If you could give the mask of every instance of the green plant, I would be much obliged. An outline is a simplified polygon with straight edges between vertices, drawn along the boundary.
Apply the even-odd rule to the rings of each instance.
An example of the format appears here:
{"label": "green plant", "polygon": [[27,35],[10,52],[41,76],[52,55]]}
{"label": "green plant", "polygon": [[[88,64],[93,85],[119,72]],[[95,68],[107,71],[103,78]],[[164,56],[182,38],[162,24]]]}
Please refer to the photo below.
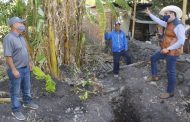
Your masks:
{"label": "green plant", "polygon": [[[113,18],[118,19],[120,15],[119,16],[119,12],[114,5],[115,2],[117,4],[124,9],[129,11],[130,8],[127,3],[133,0],[95,0],[96,8],[98,15],[98,22],[96,19],[95,14],[94,16],[88,7],[86,7],[86,16],[91,23],[98,23],[99,26],[100,36],[102,39],[103,41],[104,34],[106,27],[106,20],[105,9],[108,8],[110,9],[113,15]],[[100,43],[103,44],[103,42]]]}
{"label": "green plant", "polygon": [[53,92],[55,92],[56,88],[56,84],[52,79],[50,75],[46,75],[45,79],[46,81],[46,91],[50,93]]}
{"label": "green plant", "polygon": [[33,73],[36,77],[35,78],[39,80],[45,80],[46,82],[45,89],[46,87],[46,92],[51,93],[55,92],[56,88],[56,84],[52,79],[50,75],[46,75],[40,68],[35,66],[33,69]]}
{"label": "green plant", "polygon": [[[79,98],[80,98],[81,101],[84,101],[88,99],[91,94],[92,94],[96,95],[97,93],[97,91],[93,91],[95,90],[94,87],[95,82],[94,82],[90,79],[86,80],[82,80],[80,84],[79,82],[78,86],[77,84],[73,90],[75,92],[77,93],[75,94],[80,94]],[[87,86],[90,86],[93,90],[87,90]]]}
{"label": "green plant", "polygon": [[45,79],[45,75],[46,77],[45,73],[38,67],[36,65],[33,69],[33,73],[36,77],[35,78],[39,80],[41,80]]}
{"label": "green plant", "polygon": [[84,91],[84,94],[79,96],[80,100],[83,101],[87,100],[89,96],[89,92],[88,91]]}
{"label": "green plant", "polygon": [[40,53],[38,53],[35,60],[36,60],[36,61],[40,66],[47,60],[44,54]]}
{"label": "green plant", "polygon": [[[100,37],[103,39],[106,26],[106,18],[104,10],[104,7],[101,0],[95,0],[96,5],[96,9],[98,13],[99,27],[100,33]],[[103,43],[100,44],[103,45]]]}
{"label": "green plant", "polygon": [[82,81],[82,85],[83,87],[87,86],[91,86],[92,85],[92,81],[90,79],[88,80],[82,80],[81,83]]}

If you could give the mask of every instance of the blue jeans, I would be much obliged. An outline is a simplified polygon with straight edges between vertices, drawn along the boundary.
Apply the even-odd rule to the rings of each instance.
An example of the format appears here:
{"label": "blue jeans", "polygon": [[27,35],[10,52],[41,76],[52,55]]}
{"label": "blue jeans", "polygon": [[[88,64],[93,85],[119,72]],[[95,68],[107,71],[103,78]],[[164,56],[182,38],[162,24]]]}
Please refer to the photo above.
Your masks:
{"label": "blue jeans", "polygon": [[128,51],[124,51],[124,50],[120,52],[113,52],[113,59],[114,63],[113,64],[113,73],[115,74],[119,74],[119,71],[120,59],[122,55],[125,59],[125,61],[127,65],[130,64],[131,64],[131,59],[128,53],[126,52]]}
{"label": "blue jeans", "polygon": [[168,93],[173,94],[175,89],[176,79],[176,63],[178,56],[174,56],[166,55],[159,52],[161,51],[159,51],[157,52],[151,56],[151,70],[152,76],[157,76],[157,61],[161,59],[165,59],[166,60],[167,72],[168,81],[167,90]]}
{"label": "blue jeans", "polygon": [[28,67],[23,67],[25,68],[19,68],[17,69],[20,74],[20,77],[19,78],[15,78],[13,74],[11,69],[8,69],[7,72],[8,76],[10,80],[10,92],[11,98],[12,110],[13,112],[18,111],[20,110],[20,106],[21,106],[19,99],[20,89],[22,92],[23,98],[23,102],[27,104],[28,103],[30,103],[32,99],[31,98],[30,87],[31,89],[30,78],[30,71]]}

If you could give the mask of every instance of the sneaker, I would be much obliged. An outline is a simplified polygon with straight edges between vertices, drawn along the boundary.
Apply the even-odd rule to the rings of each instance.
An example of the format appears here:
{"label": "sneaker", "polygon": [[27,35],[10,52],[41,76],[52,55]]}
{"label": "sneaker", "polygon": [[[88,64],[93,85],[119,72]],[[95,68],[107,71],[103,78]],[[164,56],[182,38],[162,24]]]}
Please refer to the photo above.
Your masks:
{"label": "sneaker", "polygon": [[120,76],[115,74],[114,77],[114,78],[118,78]]}
{"label": "sneaker", "polygon": [[21,112],[17,111],[18,112],[12,112],[12,114],[16,119],[21,120],[25,120],[26,118],[25,117]]}
{"label": "sneaker", "polygon": [[115,78],[119,80],[123,79],[118,75],[115,74],[114,77]]}
{"label": "sneaker", "polygon": [[36,104],[31,102],[32,103],[24,104],[23,103],[23,107],[29,108],[32,109],[38,109],[40,107]]}

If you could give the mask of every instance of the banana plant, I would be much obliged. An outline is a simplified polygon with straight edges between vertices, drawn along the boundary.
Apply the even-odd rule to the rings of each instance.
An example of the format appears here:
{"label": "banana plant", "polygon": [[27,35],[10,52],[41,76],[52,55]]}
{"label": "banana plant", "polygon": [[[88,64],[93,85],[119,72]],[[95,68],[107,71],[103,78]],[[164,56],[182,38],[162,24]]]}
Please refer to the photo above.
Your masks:
{"label": "banana plant", "polygon": [[45,80],[46,82],[45,86],[46,92],[51,93],[55,92],[56,88],[56,84],[54,80],[53,81],[50,75],[46,75],[39,67],[35,66],[33,69],[33,74],[34,74],[36,79],[41,80]]}
{"label": "banana plant", "polygon": [[98,15],[98,19],[96,19],[92,13],[89,8],[86,8],[86,15],[92,24],[93,23],[98,23],[99,26],[100,36],[102,39],[101,45],[102,43],[103,45],[103,40],[104,34],[106,27],[106,21],[105,8],[107,8],[108,7],[111,11],[113,15],[116,19],[120,16],[119,13],[119,12],[114,5],[114,2],[123,8],[123,9],[128,10],[131,8],[128,6],[128,2],[132,1],[130,0],[95,0],[96,8]]}
{"label": "banana plant", "polygon": [[[101,0],[97,0],[95,1],[96,5],[96,9],[98,13],[99,27],[100,32],[100,36],[102,39],[103,40],[105,28],[106,28],[106,18],[104,10],[104,6]],[[101,41],[101,46],[103,44]]]}

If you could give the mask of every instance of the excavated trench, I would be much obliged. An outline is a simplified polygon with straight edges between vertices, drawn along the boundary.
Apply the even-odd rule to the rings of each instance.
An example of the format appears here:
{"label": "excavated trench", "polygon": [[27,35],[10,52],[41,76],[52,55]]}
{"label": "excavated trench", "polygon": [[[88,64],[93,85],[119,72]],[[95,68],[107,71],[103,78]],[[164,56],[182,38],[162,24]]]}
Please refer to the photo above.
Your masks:
{"label": "excavated trench", "polygon": [[135,109],[135,105],[132,102],[130,98],[131,98],[131,95],[129,91],[130,90],[124,89],[122,93],[119,94],[119,96],[112,98],[112,106],[114,113],[115,117],[113,122],[140,122],[140,117],[136,108]]}

